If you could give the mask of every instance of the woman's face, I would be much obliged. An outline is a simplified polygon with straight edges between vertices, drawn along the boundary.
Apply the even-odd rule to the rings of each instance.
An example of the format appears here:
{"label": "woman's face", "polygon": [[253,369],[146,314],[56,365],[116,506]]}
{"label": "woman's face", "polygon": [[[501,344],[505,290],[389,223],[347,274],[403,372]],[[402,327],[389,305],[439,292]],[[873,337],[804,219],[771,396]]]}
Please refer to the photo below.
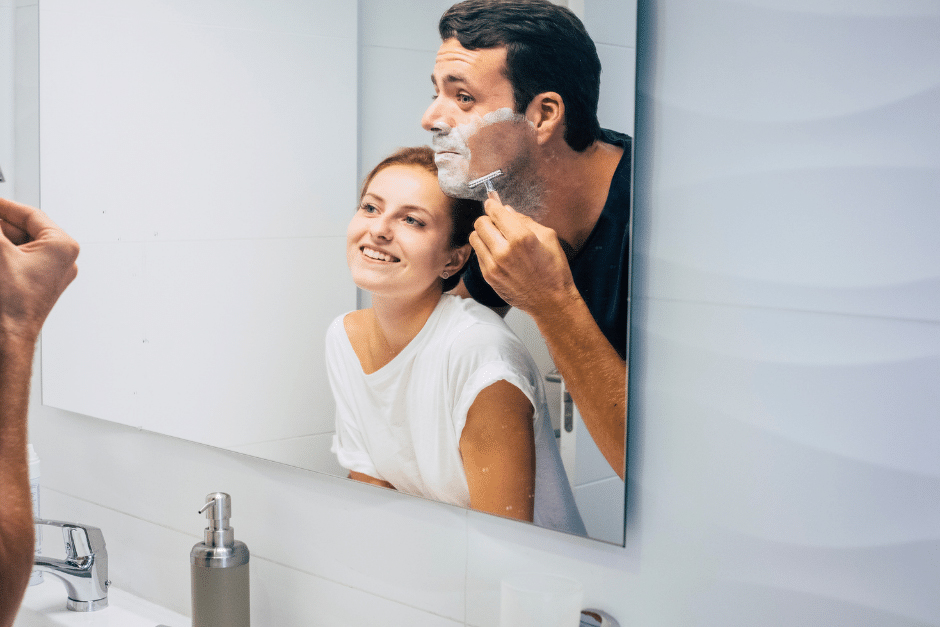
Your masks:
{"label": "woman's face", "polygon": [[435,175],[417,166],[392,165],[379,171],[371,181],[347,230],[347,260],[356,286],[375,294],[401,297],[440,289],[439,280],[445,270],[454,271],[453,264],[456,251],[450,245],[452,222],[449,199],[441,191]]}

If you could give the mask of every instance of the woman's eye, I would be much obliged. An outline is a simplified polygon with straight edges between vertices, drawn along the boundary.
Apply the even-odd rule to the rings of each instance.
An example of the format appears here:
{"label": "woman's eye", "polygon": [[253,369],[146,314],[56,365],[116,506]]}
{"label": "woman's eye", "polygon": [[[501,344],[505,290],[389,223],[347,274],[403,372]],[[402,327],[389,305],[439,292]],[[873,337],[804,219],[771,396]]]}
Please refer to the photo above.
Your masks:
{"label": "woman's eye", "polygon": [[360,204],[360,210],[366,213],[374,213],[378,210],[376,206],[372,204],[366,203]]}
{"label": "woman's eye", "polygon": [[406,224],[410,224],[409,225],[422,227],[425,225],[421,221],[411,216],[406,216],[404,220]]}

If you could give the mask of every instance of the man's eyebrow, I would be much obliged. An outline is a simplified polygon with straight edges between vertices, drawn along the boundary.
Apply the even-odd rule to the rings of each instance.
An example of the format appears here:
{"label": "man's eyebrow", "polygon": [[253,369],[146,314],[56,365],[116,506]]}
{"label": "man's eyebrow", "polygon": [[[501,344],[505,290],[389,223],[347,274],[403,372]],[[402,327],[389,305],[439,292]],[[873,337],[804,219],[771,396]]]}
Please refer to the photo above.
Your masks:
{"label": "man's eyebrow", "polygon": [[[467,82],[466,78],[462,76],[454,74],[449,74],[442,77],[442,82],[446,84],[449,83],[459,83],[466,84]],[[432,84],[436,87],[438,87],[437,79],[432,72],[431,77]]]}

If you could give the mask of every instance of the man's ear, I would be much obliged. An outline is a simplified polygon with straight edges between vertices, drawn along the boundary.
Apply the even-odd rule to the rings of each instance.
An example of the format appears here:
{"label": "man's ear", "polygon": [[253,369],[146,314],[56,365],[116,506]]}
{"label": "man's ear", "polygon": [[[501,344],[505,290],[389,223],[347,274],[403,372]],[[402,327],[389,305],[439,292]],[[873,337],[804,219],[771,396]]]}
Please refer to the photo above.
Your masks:
{"label": "man's ear", "polygon": [[542,145],[557,134],[564,134],[565,107],[561,96],[555,92],[544,92],[536,95],[530,102],[525,113],[526,118],[533,126],[537,134],[537,141]]}
{"label": "man's ear", "polygon": [[472,249],[470,244],[468,243],[452,250],[450,259],[443,269],[445,271],[451,276],[452,276],[462,268],[469,258]]}

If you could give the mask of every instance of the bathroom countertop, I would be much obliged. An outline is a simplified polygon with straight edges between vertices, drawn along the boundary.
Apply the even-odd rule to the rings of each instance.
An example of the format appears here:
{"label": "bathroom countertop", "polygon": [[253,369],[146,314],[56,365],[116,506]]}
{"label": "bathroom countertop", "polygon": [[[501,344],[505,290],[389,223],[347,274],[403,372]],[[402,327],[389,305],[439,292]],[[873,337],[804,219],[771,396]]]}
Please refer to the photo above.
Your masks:
{"label": "bathroom countertop", "polygon": [[68,627],[80,625],[84,627],[157,627],[161,625],[168,627],[190,627],[191,622],[190,618],[170,610],[117,588],[110,588],[108,593],[109,607],[93,612],[74,612],[66,609],[66,589],[58,579],[47,575],[43,584],[29,587],[25,593],[24,600],[13,627]]}

